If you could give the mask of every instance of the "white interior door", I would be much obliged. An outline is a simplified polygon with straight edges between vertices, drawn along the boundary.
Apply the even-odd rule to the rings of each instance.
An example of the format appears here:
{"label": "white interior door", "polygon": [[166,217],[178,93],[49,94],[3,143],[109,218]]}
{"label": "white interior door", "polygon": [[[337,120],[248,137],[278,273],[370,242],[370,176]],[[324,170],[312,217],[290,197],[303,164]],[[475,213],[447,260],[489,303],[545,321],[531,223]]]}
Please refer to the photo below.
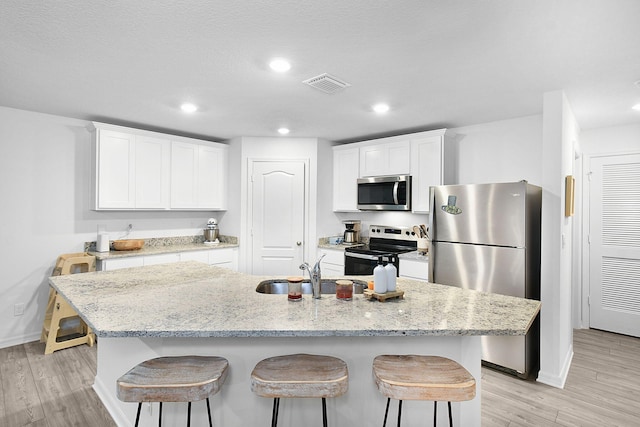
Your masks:
{"label": "white interior door", "polygon": [[640,154],[599,157],[591,159],[589,230],[590,246],[589,262],[590,266],[590,327],[640,337]]}
{"label": "white interior door", "polygon": [[299,265],[303,262],[305,215],[305,163],[301,161],[253,161],[251,165],[251,204],[252,274],[261,275],[300,275]]}

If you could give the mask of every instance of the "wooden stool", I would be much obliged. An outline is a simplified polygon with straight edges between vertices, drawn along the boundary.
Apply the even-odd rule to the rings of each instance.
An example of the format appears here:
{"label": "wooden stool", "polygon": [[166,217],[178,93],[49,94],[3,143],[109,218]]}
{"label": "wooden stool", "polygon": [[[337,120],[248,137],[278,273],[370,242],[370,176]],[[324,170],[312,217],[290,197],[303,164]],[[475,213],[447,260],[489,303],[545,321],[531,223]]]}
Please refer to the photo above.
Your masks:
{"label": "wooden stool", "polygon": [[326,397],[336,397],[345,393],[348,388],[348,372],[346,363],[341,359],[329,356],[302,354],[295,354],[268,358],[261,361],[256,365],[251,374],[251,390],[261,397],[274,398],[272,416],[272,427],[276,427],[277,422],[280,398],[322,398],[323,426],[327,427],[326,402]]}
{"label": "wooden stool", "polygon": [[191,414],[191,402],[206,399],[208,414],[209,426],[212,427],[211,414],[209,396],[216,394],[220,389],[226,379],[228,370],[228,362],[225,358],[212,356],[178,356],[176,357],[160,357],[145,361],[137,365],[117,380],[117,397],[124,402],[138,402],[138,406],[135,425],[138,426],[142,404],[144,402],[160,402],[159,425],[162,419],[162,402],[188,402],[187,426],[190,426]]}
{"label": "wooden stool", "polygon": [[373,375],[379,391],[388,398],[383,425],[385,427],[391,398],[399,400],[398,421],[396,425],[400,426],[402,405],[402,400],[423,400],[434,401],[434,427],[437,425],[437,401],[448,401],[449,425],[453,426],[451,410],[451,401],[457,402],[470,400],[474,398],[476,393],[476,383],[474,377],[463,367],[457,363],[447,358],[436,356],[404,355],[381,355],[376,357],[373,362]]}
{"label": "wooden stool", "polygon": [[[51,287],[46,309],[40,341],[46,343],[44,354],[50,354],[58,350],[84,344],[91,346],[95,343],[95,335],[88,326],[78,315],[68,302]],[[60,255],[57,260],[52,275],[55,276],[96,271],[96,258],[86,253],[72,253]],[[70,324],[75,326],[72,328],[64,328]]]}

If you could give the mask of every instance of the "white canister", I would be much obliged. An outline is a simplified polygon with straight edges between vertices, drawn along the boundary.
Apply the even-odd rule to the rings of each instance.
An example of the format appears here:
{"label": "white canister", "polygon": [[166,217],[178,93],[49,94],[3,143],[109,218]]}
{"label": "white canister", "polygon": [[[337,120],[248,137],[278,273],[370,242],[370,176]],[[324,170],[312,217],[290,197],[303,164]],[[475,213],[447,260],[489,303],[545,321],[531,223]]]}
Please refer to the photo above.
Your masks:
{"label": "white canister", "polygon": [[108,233],[100,233],[97,238],[96,247],[96,251],[99,252],[109,252],[110,249],[109,244],[109,237]]}
{"label": "white canister", "polygon": [[396,290],[397,273],[397,269],[393,263],[389,262],[384,268],[387,275],[386,286],[387,284],[387,292],[392,292]]}
{"label": "white canister", "polygon": [[387,273],[382,263],[382,257],[380,257],[378,261],[378,265],[374,268],[373,272],[374,278],[374,292],[379,294],[386,293],[387,289]]}

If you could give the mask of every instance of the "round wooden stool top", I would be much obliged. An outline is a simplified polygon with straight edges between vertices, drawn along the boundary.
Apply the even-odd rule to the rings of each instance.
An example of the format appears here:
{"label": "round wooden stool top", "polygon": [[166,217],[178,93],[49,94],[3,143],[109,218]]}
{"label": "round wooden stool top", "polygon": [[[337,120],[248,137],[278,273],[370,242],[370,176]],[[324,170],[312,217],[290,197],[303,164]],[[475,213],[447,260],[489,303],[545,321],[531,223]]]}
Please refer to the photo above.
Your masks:
{"label": "round wooden stool top", "polygon": [[299,354],[292,354],[268,358],[261,361],[257,364],[251,374],[251,390],[262,397],[281,398],[323,398],[340,396],[348,390],[348,372],[346,363],[339,358],[321,355]]}
{"label": "round wooden stool top", "polygon": [[406,355],[380,355],[373,360],[373,375],[378,389],[384,396],[398,400],[421,400],[458,402],[474,399],[476,391],[476,383],[474,377],[463,367],[454,361],[447,358],[436,356]]}
{"label": "round wooden stool top", "polygon": [[137,365],[117,380],[117,397],[123,402],[190,402],[202,400],[219,391],[227,376],[228,368],[228,361],[222,357],[210,356],[179,356],[177,357],[161,357],[145,361]]}

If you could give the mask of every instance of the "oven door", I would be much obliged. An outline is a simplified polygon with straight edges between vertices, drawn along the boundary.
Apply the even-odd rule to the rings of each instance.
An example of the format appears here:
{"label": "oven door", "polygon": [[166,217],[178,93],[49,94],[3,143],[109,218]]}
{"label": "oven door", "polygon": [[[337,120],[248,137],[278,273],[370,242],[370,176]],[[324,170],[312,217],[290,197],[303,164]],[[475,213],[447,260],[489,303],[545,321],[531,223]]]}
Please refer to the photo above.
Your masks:
{"label": "oven door", "polygon": [[[378,255],[373,255],[358,253],[354,253],[345,251],[345,275],[373,275],[373,271],[378,263]],[[387,256],[383,256],[383,262],[389,262],[390,258],[398,270],[399,264],[398,256]]]}

